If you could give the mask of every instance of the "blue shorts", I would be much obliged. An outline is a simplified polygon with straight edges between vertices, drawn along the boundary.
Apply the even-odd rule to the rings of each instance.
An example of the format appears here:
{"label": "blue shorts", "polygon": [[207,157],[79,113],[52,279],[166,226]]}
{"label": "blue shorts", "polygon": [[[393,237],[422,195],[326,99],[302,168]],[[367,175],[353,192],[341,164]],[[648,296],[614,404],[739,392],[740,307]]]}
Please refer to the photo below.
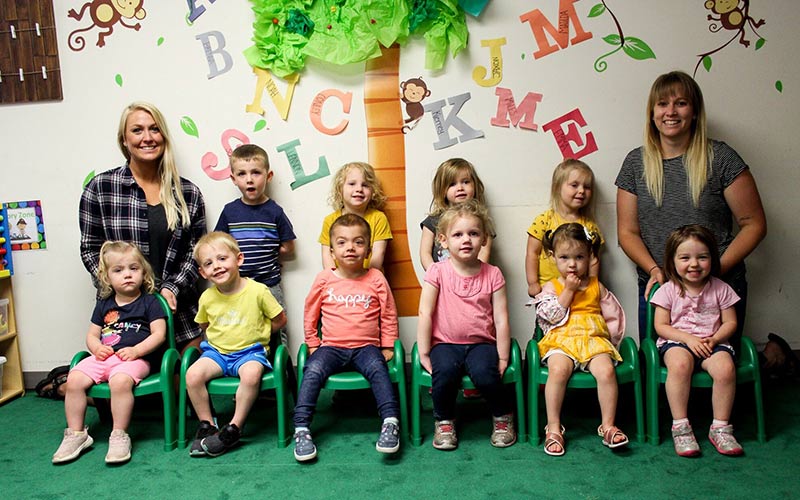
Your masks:
{"label": "blue shorts", "polygon": [[[674,342],[668,342],[659,347],[659,352],[662,358],[669,349],[678,347],[687,350],[694,357],[695,361],[694,371],[701,369],[701,363],[707,358],[701,358],[695,355],[686,344]],[[712,355],[721,352],[726,352],[730,355],[734,362],[737,360],[732,347],[727,345],[721,345],[717,344],[712,351]]]}
{"label": "blue shorts", "polygon": [[199,345],[202,352],[201,358],[209,358],[218,364],[221,368],[223,372],[223,376],[229,376],[238,377],[238,372],[241,366],[250,361],[256,361],[260,363],[268,369],[272,371],[272,366],[267,358],[267,352],[264,346],[260,344],[256,344],[248,348],[229,354],[222,354],[217,349],[210,345],[206,340]]}

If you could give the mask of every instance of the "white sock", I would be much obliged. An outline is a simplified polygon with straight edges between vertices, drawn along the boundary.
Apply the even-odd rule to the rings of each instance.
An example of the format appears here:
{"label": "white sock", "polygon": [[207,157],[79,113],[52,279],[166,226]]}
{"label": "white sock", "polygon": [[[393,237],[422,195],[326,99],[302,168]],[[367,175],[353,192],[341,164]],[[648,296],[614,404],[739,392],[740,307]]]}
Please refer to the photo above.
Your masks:
{"label": "white sock", "polygon": [[681,419],[673,420],[672,426],[675,427],[685,423],[685,424],[689,424],[689,422],[688,418],[685,418]]}
{"label": "white sock", "polygon": [[383,424],[392,423],[398,426],[399,426],[399,419],[395,417],[388,417],[383,420]]}
{"label": "white sock", "polygon": [[711,426],[711,428],[716,428],[724,426],[728,426],[729,422],[730,421],[724,420],[713,419]]}
{"label": "white sock", "polygon": [[310,432],[310,429],[307,427],[296,427],[294,432],[296,433],[301,431],[305,431]]}

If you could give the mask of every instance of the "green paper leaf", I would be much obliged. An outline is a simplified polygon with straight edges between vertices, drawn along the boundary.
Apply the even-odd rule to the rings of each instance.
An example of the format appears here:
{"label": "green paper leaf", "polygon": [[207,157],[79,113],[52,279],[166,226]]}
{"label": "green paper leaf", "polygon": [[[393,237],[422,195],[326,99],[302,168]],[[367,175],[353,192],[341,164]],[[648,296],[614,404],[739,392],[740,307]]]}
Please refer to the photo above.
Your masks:
{"label": "green paper leaf", "polygon": [[603,4],[596,4],[596,5],[592,7],[588,15],[589,18],[595,17],[599,16],[605,12],[606,8]]}
{"label": "green paper leaf", "polygon": [[775,82],[775,87],[778,91],[778,92],[782,93],[783,87],[782,81],[778,80]]}
{"label": "green paper leaf", "polygon": [[712,64],[712,61],[709,55],[702,58],[702,63],[707,72],[709,72],[711,68]]}
{"label": "green paper leaf", "polygon": [[266,120],[262,120],[264,119],[257,121],[254,127],[254,132],[257,132],[265,128],[266,124],[267,124]]}
{"label": "green paper leaf", "polygon": [[95,175],[95,171],[93,169],[85,178],[83,181],[82,186],[82,188],[85,188],[88,183],[93,179]]}
{"label": "green paper leaf", "polygon": [[619,35],[617,34],[610,34],[603,38],[604,41],[610,44],[615,46],[619,46],[621,43],[621,39]]}
{"label": "green paper leaf", "polygon": [[626,37],[624,42],[623,51],[629,56],[636,60],[657,59],[654,53],[647,43],[640,39],[633,37]]}
{"label": "green paper leaf", "polygon": [[763,38],[759,38],[756,43],[755,46],[755,50],[759,50],[765,44],[766,40]]}
{"label": "green paper leaf", "polygon": [[524,60],[525,58],[525,53],[522,53],[521,55],[521,59]]}
{"label": "green paper leaf", "polygon": [[187,116],[182,116],[180,123],[181,127],[186,134],[194,137],[199,138],[199,133],[197,127],[195,123],[191,118]]}
{"label": "green paper leaf", "polygon": [[116,74],[115,77],[115,81],[119,87],[122,87],[123,83],[123,80],[121,75],[120,74]]}
{"label": "green paper leaf", "polygon": [[162,45],[164,41],[164,37],[159,37],[157,41],[157,46],[161,46]]}

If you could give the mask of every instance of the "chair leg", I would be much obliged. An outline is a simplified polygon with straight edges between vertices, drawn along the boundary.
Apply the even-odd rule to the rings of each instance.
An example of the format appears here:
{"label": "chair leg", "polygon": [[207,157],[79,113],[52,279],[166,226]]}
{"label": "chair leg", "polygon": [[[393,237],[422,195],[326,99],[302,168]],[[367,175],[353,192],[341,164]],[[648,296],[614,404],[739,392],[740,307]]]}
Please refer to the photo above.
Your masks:
{"label": "chair leg", "polygon": [[647,427],[648,439],[650,443],[656,446],[660,444],[659,425],[659,409],[658,405],[659,391],[659,383],[656,374],[648,374],[646,382],[646,400],[647,422]]}
{"label": "chair leg", "polygon": [[634,381],[633,385],[636,419],[636,439],[638,443],[644,443],[646,439],[645,430],[645,422],[643,409],[642,392],[642,386],[641,377],[636,377]]}
{"label": "chair leg", "polygon": [[412,373],[412,379],[410,391],[410,407],[411,431],[410,435],[411,441],[414,446],[420,446],[422,443],[422,438],[420,432],[421,397],[421,393],[417,371],[415,368]]}
{"label": "chair leg", "polygon": [[757,441],[762,444],[766,442],[765,422],[762,395],[762,386],[759,374],[756,374],[754,382],[754,397],[756,412],[757,436]]}
{"label": "chair leg", "polygon": [[524,399],[524,384],[521,376],[520,378],[515,384],[517,414],[518,438],[523,443],[528,441],[528,434],[526,428],[525,402]]}

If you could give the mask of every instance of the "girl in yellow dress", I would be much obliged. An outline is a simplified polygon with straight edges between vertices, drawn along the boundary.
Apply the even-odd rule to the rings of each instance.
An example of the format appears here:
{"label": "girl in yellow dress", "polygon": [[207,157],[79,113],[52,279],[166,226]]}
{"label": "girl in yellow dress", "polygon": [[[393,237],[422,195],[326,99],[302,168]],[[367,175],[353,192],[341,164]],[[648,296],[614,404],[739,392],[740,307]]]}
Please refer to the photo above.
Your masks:
{"label": "girl in yellow dress", "polygon": [[543,246],[554,261],[560,276],[546,283],[537,298],[537,321],[545,335],[538,345],[542,362],[548,366],[548,378],[545,387],[545,397],[547,416],[544,450],[548,455],[559,456],[564,454],[565,448],[560,413],[568,381],[575,369],[590,372],[596,379],[602,420],[597,432],[604,445],[612,449],[627,445],[628,438],[614,423],[618,393],[614,365],[622,359],[615,347],[624,335],[624,314],[615,297],[599,281],[596,276],[589,276],[589,270],[600,244],[600,236],[578,223],[568,223],[544,234]]}

